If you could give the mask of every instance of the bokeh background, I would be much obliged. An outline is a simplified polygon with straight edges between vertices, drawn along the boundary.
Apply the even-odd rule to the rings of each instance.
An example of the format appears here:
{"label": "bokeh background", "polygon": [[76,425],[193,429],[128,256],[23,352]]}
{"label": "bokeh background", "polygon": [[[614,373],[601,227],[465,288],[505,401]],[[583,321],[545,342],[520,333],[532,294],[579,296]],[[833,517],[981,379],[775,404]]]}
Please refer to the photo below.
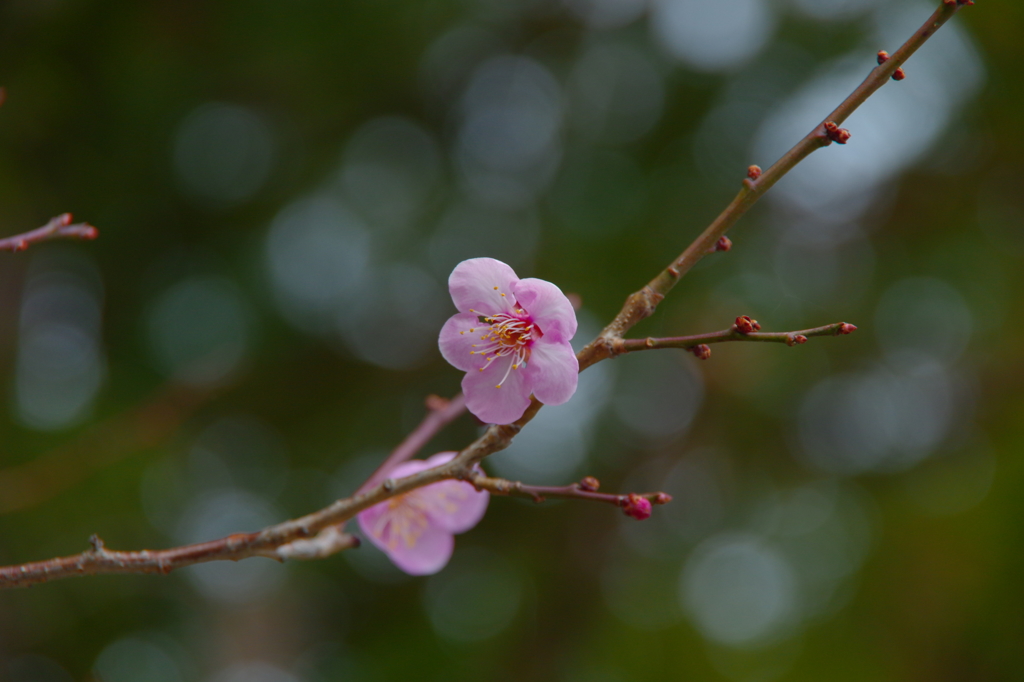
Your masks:
{"label": "bokeh background", "polygon": [[[893,50],[936,6],[922,0],[337,0],[178,2],[7,0],[0,5],[0,82],[9,93],[0,113],[0,224],[4,235],[25,231],[66,210],[100,227],[97,242],[44,244],[0,261],[0,561],[14,563],[79,552],[95,531],[113,548],[164,547],[256,528],[313,510],[350,491],[422,416],[427,394],[454,395],[461,376],[438,357],[435,334],[451,309],[444,282],[458,260],[487,254],[581,296],[581,343],[691,240],[730,199],[751,162],[767,166],[832,108],[872,66],[877,49]],[[666,489],[676,500],[640,524],[605,506],[494,499],[483,523],[459,539],[450,567],[429,579],[404,577],[372,546],[316,563],[280,565],[260,559],[190,568],[168,576],[91,577],[0,594],[0,679],[16,682],[300,682],[413,680],[908,680],[1018,680],[1024,661],[1024,534],[1021,305],[1024,202],[1020,177],[1024,6],[1014,0],[978,0],[910,61],[907,81],[889,85],[849,120],[852,143],[817,152],[733,230],[734,251],[707,258],[635,334],[686,334],[721,329],[742,313],[779,332],[846,320],[861,330],[801,346],[717,345],[707,363],[676,350],[627,356],[587,370],[571,403],[543,411],[510,449],[487,460],[491,472],[535,484],[560,484],[595,474],[608,490]],[[480,429],[468,416],[446,429],[423,454],[464,446]]]}

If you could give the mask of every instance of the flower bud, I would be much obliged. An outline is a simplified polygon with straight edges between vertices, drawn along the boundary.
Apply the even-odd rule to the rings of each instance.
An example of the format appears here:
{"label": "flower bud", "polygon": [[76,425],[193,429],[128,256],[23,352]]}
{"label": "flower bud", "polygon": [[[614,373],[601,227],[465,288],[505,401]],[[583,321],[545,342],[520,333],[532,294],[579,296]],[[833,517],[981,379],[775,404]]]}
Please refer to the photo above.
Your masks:
{"label": "flower bud", "polygon": [[856,326],[848,323],[843,323],[837,330],[837,335],[847,335],[853,333],[857,328]]}
{"label": "flower bud", "polygon": [[599,480],[592,476],[586,476],[578,484],[580,490],[591,492],[596,492],[600,489],[600,484]]}
{"label": "flower bud", "polygon": [[757,321],[752,319],[748,316],[744,316],[736,317],[735,326],[736,331],[742,334],[748,334],[761,329],[761,327]]}
{"label": "flower bud", "polygon": [[628,516],[637,520],[644,520],[650,517],[652,510],[651,502],[647,499],[634,493],[630,493],[622,502],[623,512]]}
{"label": "flower bud", "polygon": [[711,356],[711,348],[705,344],[701,344],[687,349],[695,355],[698,359],[705,360],[709,359]]}
{"label": "flower bud", "polygon": [[747,177],[752,180],[756,181],[760,178],[762,174],[762,170],[759,166],[755,165],[750,165],[747,172]]}

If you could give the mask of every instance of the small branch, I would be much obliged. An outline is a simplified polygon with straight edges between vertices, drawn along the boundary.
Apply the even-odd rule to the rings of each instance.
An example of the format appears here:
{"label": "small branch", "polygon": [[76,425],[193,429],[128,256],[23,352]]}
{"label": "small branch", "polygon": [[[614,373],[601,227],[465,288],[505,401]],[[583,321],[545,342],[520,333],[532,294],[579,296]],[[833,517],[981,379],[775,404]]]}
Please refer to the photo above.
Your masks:
{"label": "small branch", "polygon": [[[842,321],[825,326],[792,332],[761,332],[757,331],[743,332],[739,322],[728,329],[704,334],[676,337],[636,339],[616,339],[613,343],[613,354],[618,355],[627,353],[647,350],[673,348],[692,350],[702,345],[725,342],[738,341],[784,343],[791,346],[805,343],[809,338],[850,334],[858,328]],[[746,320],[756,325],[756,321],[745,318],[737,318],[741,320]]]}
{"label": "small branch", "polygon": [[272,557],[283,561],[288,559],[305,560],[323,559],[345,550],[359,547],[361,543],[358,537],[343,532],[340,526],[330,526],[319,532],[316,537],[306,540],[297,540],[279,547],[272,553],[277,555]]}
{"label": "small branch", "polygon": [[180,427],[181,423],[218,393],[213,390],[201,390],[171,385],[162,389],[138,406],[93,425],[71,442],[26,462],[0,470],[0,515],[32,507],[45,501],[72,487],[102,468],[161,444]]}
{"label": "small branch", "polygon": [[357,491],[361,492],[381,482],[395,466],[412,458],[441,430],[464,413],[466,409],[464,396],[460,393],[450,400],[434,395],[429,396],[426,402],[429,412],[423,420],[390,454]]}
{"label": "small branch", "polygon": [[10,237],[0,239],[0,251],[10,251],[14,252],[26,250],[32,244],[54,239],[69,238],[88,240],[95,239],[98,235],[98,230],[93,226],[86,223],[71,224],[72,216],[69,212],[51,219],[45,226],[31,231]]}
{"label": "small branch", "polygon": [[846,143],[850,132],[838,127],[875,92],[888,82],[913,54],[967,2],[963,0],[944,0],[940,6],[918,30],[893,54],[873,69],[867,77],[838,107],[773,165],[767,171],[751,166],[738,194],[726,208],[683,253],[644,287],[630,296],[617,316],[578,356],[581,371],[596,362],[612,357],[614,340],[619,339],[641,320],[652,315],[660,302],[690,269],[714,248],[719,239],[776,183],[811,153],[835,142]]}
{"label": "small branch", "polygon": [[[382,482],[395,466],[412,458],[445,426],[465,412],[465,398],[461,393],[450,400],[434,395],[428,396],[426,403],[428,413],[421,423],[400,443],[359,488],[356,493],[363,492]],[[359,545],[340,546],[336,540],[340,536],[355,538],[344,533],[344,523],[322,529],[317,536],[309,540],[297,540],[289,544],[277,548],[278,555],[284,558],[324,558],[329,555]],[[319,552],[314,556],[307,556],[311,552]]]}
{"label": "small branch", "polygon": [[526,485],[520,482],[486,476],[479,474],[467,479],[478,489],[487,491],[497,495],[520,497],[530,499],[539,504],[549,498],[558,499],[594,501],[613,505],[625,509],[638,498],[644,499],[655,505],[666,504],[672,500],[671,495],[661,492],[618,494],[598,493],[599,483],[594,477],[586,477],[581,482],[559,487]]}

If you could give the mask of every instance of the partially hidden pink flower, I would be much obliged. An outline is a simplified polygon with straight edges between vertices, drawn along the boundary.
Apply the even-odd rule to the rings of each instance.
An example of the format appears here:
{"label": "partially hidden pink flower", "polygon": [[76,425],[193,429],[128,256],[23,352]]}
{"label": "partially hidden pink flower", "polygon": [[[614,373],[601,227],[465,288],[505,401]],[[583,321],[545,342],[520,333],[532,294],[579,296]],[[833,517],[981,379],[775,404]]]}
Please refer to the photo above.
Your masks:
{"label": "partially hidden pink flower", "polygon": [[[385,552],[394,564],[407,573],[414,575],[426,575],[438,572],[446,565],[452,554],[454,546],[454,535],[468,531],[482,519],[489,501],[489,494],[485,491],[477,491],[470,483],[456,480],[445,480],[398,495],[359,513],[357,519],[362,530],[372,543]],[[397,465],[388,475],[393,478],[401,478],[447,463],[458,453],[444,451],[424,460],[413,460]]]}
{"label": "partially hidden pink flower", "polygon": [[457,369],[467,372],[461,383],[469,411],[486,423],[509,424],[520,418],[530,403],[531,393],[543,403],[553,405],[566,403],[576,391],[579,367],[570,342],[578,327],[572,304],[555,284],[535,278],[519,279],[510,266],[491,258],[476,258],[460,262],[449,277],[449,289],[458,312],[447,321],[440,333],[439,346],[443,357]]}

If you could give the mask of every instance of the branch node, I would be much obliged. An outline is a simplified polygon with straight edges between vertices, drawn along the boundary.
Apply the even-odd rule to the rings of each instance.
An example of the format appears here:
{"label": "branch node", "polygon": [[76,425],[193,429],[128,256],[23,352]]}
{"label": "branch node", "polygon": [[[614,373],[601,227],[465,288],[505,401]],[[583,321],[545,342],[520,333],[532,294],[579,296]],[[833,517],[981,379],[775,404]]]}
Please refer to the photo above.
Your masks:
{"label": "branch node", "polygon": [[382,486],[385,491],[390,492],[394,490],[395,484],[395,480],[392,478],[387,478],[382,482]]}
{"label": "branch node", "polygon": [[448,407],[451,401],[435,394],[431,394],[426,397],[425,402],[427,409],[433,412],[440,411]]}
{"label": "branch node", "polygon": [[94,553],[100,554],[104,553],[105,549],[105,545],[103,540],[96,534],[91,534],[88,540]]}
{"label": "branch node", "polygon": [[734,327],[737,332],[745,335],[762,329],[759,323],[748,316],[744,315],[736,318]]}
{"label": "branch node", "polygon": [[824,123],[824,128],[826,136],[830,141],[845,145],[851,137],[849,129],[841,128],[833,121],[828,121]]}
{"label": "branch node", "polygon": [[716,241],[715,245],[708,250],[708,253],[721,252],[726,252],[731,250],[733,245],[731,239],[723,235]]}

